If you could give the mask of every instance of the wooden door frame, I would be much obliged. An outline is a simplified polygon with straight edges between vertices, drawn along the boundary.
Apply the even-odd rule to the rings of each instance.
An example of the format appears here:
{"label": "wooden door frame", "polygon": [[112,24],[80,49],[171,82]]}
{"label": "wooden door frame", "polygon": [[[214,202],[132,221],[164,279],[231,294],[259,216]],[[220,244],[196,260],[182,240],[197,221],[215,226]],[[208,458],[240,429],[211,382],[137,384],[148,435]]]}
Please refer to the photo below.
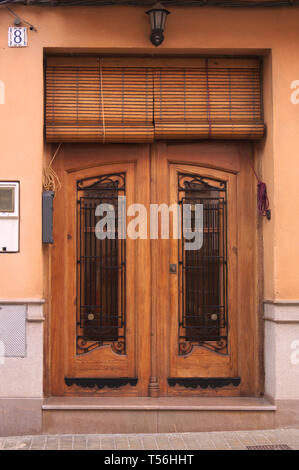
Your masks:
{"label": "wooden door frame", "polygon": [[[230,166],[232,172],[239,173],[238,188],[246,188],[247,178],[252,183],[246,193],[247,202],[252,221],[250,233],[253,267],[254,281],[251,285],[252,295],[250,308],[252,312],[251,319],[254,338],[250,356],[254,358],[252,370],[248,374],[248,388],[246,394],[259,397],[263,392],[263,336],[261,316],[262,293],[262,233],[256,210],[256,193],[253,174],[248,165],[253,153],[253,145],[249,143],[236,142],[198,142],[197,147],[202,155],[196,154],[197,163],[205,167],[211,166],[209,159],[210,154],[216,156],[216,165],[212,167],[226,172]],[[152,303],[151,312],[145,320],[151,332],[151,351],[149,346],[143,344],[145,352],[150,358],[148,365],[142,373],[150,379],[149,388],[146,384],[140,392],[142,396],[163,396],[167,394],[166,376],[161,373],[161,369],[166,362],[165,353],[158,350],[158,345],[161,340],[157,327],[157,312],[159,308],[165,307],[165,296],[158,295],[158,285],[164,293],[170,288],[167,276],[162,287],[156,275],[158,263],[160,264],[161,246],[153,239],[150,244],[150,250],[139,250],[139,256],[143,256],[142,261],[142,266],[146,263],[151,266],[151,277],[144,289],[138,293],[143,299],[151,297],[155,299]],[[57,377],[53,376],[52,369],[52,361],[57,353],[54,339],[55,331],[51,326],[54,312],[59,306],[61,300],[54,292],[59,288],[63,275],[56,276],[55,245],[46,250],[45,257],[49,270],[49,282],[46,281],[46,302],[44,372],[44,391],[46,396],[57,396]],[[54,165],[54,169],[58,175],[63,186],[65,172],[73,170],[78,167],[76,160],[78,149],[86,148],[88,157],[85,168],[99,165],[96,148],[101,144],[93,144],[71,145],[63,144]],[[150,185],[151,203],[158,203],[158,189],[153,176],[155,172],[159,171],[159,160],[166,158],[168,162],[181,162],[181,151],[183,143],[158,143],[151,146],[151,180]],[[63,219],[58,223],[54,220],[54,230],[55,244],[60,243],[64,247],[67,241],[63,239],[64,225]],[[136,161],[136,146],[128,144],[124,147],[128,150],[128,161],[132,162]],[[63,187],[55,199],[55,208],[62,208],[65,189]],[[67,170],[65,156],[71,147],[73,155],[68,157]],[[240,172],[240,168],[245,165],[249,173]],[[244,222],[246,215],[241,213],[240,220]],[[195,164],[194,154],[189,163]],[[241,262],[246,264],[246,260],[243,255]],[[106,144],[104,148],[108,149],[113,146]],[[197,391],[194,395],[203,395]],[[188,164],[188,160],[183,163]],[[142,173],[140,177],[142,182]]]}

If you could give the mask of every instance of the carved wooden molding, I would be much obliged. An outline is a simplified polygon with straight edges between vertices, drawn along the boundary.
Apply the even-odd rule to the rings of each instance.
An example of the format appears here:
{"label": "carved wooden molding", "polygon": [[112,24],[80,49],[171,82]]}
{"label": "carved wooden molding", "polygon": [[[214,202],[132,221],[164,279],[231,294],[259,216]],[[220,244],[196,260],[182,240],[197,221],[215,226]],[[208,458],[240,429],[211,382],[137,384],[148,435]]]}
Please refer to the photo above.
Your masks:
{"label": "carved wooden molding", "polygon": [[215,389],[216,388],[221,388],[227,386],[232,385],[236,387],[240,385],[241,381],[241,377],[227,377],[223,378],[215,377],[208,378],[204,377],[185,378],[169,377],[168,380],[168,384],[172,387],[178,385],[183,386],[187,388],[191,388],[195,389],[199,387],[205,389],[208,387]]}

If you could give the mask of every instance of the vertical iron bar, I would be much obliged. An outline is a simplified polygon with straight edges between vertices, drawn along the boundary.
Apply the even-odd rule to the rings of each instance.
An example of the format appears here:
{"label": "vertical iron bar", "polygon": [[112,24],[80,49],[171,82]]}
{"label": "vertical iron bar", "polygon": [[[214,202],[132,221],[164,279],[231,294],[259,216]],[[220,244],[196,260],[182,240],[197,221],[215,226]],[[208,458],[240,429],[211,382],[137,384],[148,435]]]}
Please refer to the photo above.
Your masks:
{"label": "vertical iron bar", "polygon": [[[103,322],[103,273],[103,241],[101,238],[99,241],[99,259],[100,279],[100,284],[99,288],[100,296],[100,301],[99,318],[99,322],[100,330],[102,330]],[[100,203],[104,202],[103,201],[100,197],[99,202]]]}
{"label": "vertical iron bar", "polygon": [[77,311],[79,307],[79,318],[80,326],[82,329],[82,303],[83,299],[82,290],[82,280],[83,276],[82,275],[83,268],[82,251],[83,253],[82,246],[83,242],[82,231],[82,220],[83,212],[82,203],[82,199],[80,196],[79,213],[79,234],[76,235],[79,239],[79,263],[80,279],[79,286],[80,290],[79,303],[77,300]]}
{"label": "vertical iron bar", "polygon": [[[183,220],[184,218],[182,213],[182,215],[181,220],[181,230],[182,236],[180,246],[181,244],[181,259],[182,285],[182,302],[181,306],[182,312],[182,324],[184,328],[186,327],[186,323],[185,318],[186,314],[187,294],[187,292],[185,292],[185,284],[187,284],[186,280],[185,279],[186,274],[185,263],[185,258],[184,253],[185,255],[184,245],[185,241],[184,234],[184,227]],[[182,212],[183,213],[183,207],[184,209],[183,201],[182,199]]]}
{"label": "vertical iron bar", "polygon": [[111,321],[110,320],[109,310],[108,301],[108,295],[110,281],[109,277],[108,258],[108,240],[106,235],[105,242],[105,286],[106,290],[105,295],[105,303],[103,319],[104,321],[104,330],[107,326],[107,322]]}
{"label": "vertical iron bar", "polygon": [[89,205],[89,225],[88,229],[89,229],[88,233],[89,247],[89,304],[88,313],[91,309],[89,307],[93,305],[92,298],[92,242],[91,238],[92,230],[92,202],[90,202]]}
{"label": "vertical iron bar", "polygon": [[94,291],[93,295],[94,299],[93,303],[95,307],[94,316],[95,314],[95,324],[97,329],[98,327],[98,317],[97,296],[97,254],[96,239],[97,241],[96,232],[96,221],[95,210],[97,205],[97,201],[95,198],[93,206],[93,230],[94,244],[93,242],[94,250]]}
{"label": "vertical iron bar", "polygon": [[[86,262],[87,258],[87,239],[86,235],[87,217],[87,204],[84,198],[84,228],[83,226],[84,234],[84,306],[88,305],[87,292],[87,266]],[[84,327],[85,325],[86,308],[85,306],[84,309]]]}

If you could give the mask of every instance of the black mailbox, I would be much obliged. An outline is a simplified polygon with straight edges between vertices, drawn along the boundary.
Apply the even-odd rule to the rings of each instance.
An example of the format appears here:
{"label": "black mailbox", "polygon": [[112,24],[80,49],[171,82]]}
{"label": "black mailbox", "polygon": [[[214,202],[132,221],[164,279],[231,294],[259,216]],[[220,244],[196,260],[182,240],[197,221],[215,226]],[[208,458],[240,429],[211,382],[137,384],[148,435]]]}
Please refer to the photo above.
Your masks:
{"label": "black mailbox", "polygon": [[54,240],[53,239],[53,207],[54,191],[44,191],[42,194],[42,243],[53,244]]}

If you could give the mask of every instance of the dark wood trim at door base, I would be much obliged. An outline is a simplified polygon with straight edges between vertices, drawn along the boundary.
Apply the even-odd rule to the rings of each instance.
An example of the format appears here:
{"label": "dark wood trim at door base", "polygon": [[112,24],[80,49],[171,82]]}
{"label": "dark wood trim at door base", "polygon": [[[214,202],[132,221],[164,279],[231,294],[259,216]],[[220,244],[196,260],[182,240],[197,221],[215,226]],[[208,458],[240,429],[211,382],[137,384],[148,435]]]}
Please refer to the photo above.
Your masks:
{"label": "dark wood trim at door base", "polygon": [[200,377],[184,378],[178,377],[174,378],[169,376],[168,381],[169,386],[173,387],[177,385],[183,386],[187,388],[192,388],[194,389],[199,387],[205,389],[209,387],[213,389],[217,388],[221,388],[227,386],[232,385],[235,387],[239,386],[241,382],[241,377],[232,377],[218,378],[220,377],[212,378]]}
{"label": "dark wood trim at door base", "polygon": [[92,388],[96,387],[99,389],[106,387],[113,389],[115,388],[119,388],[126,385],[136,386],[138,382],[138,377],[130,377],[108,378],[72,378],[64,377],[65,384],[69,387],[73,385],[76,385],[83,388]]}

